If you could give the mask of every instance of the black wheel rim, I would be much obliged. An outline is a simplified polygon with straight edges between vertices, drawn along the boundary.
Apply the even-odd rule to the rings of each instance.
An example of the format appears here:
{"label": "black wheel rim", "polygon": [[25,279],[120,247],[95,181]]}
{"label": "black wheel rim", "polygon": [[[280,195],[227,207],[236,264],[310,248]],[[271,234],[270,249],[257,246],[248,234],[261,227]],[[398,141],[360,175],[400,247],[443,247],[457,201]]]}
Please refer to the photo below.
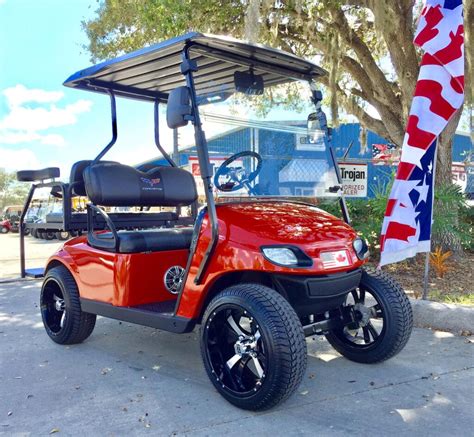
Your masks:
{"label": "black wheel rim", "polygon": [[229,304],[218,307],[208,318],[204,328],[204,344],[206,348],[206,356],[211,369],[212,376],[219,387],[230,392],[235,396],[245,397],[255,393],[262,387],[267,373],[268,365],[267,347],[259,323],[252,314],[241,307]]}
{"label": "black wheel rim", "polygon": [[41,311],[44,324],[53,334],[59,334],[64,327],[67,315],[63,293],[59,284],[51,279],[44,284],[42,294],[41,307]]}
{"label": "black wheel rim", "polygon": [[353,347],[362,349],[371,348],[380,342],[385,333],[386,327],[386,320],[384,308],[374,292],[365,287],[359,287],[348,294],[344,305],[343,312],[350,310],[353,314],[355,322],[335,332],[341,341]]}

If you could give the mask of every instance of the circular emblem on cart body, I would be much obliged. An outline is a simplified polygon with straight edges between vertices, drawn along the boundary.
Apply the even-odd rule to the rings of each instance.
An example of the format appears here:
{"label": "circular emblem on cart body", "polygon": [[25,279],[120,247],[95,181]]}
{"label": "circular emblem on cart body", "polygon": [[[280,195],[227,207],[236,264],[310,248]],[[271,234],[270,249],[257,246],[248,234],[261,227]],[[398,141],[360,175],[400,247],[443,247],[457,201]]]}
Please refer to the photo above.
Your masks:
{"label": "circular emblem on cart body", "polygon": [[185,269],[178,265],[169,268],[166,272],[164,276],[164,284],[166,288],[170,293],[174,294],[178,294],[184,275]]}

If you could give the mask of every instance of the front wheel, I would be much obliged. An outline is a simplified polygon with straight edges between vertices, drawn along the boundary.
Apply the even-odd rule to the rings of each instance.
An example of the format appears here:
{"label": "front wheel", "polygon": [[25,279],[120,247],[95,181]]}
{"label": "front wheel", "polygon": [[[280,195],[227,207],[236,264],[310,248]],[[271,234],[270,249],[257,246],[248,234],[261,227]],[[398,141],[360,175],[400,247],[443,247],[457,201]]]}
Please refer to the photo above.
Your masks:
{"label": "front wheel", "polygon": [[391,277],[381,271],[370,270],[364,271],[358,288],[349,294],[341,309],[342,313],[352,312],[354,322],[342,328],[336,329],[325,335],[327,340],[338,352],[350,360],[362,363],[374,363],[383,361],[392,357],[402,350],[409,339],[413,325],[413,320],[411,304],[403,290]]}
{"label": "front wheel", "polygon": [[270,408],[285,400],[297,389],[304,375],[307,361],[305,336],[300,320],[288,302],[274,290],[258,284],[242,284],[227,288],[217,295],[207,307],[201,325],[201,352],[207,374],[219,393],[231,403],[241,408],[256,411]]}
{"label": "front wheel", "polygon": [[6,226],[2,226],[0,229],[0,233],[5,234],[9,232],[9,230]]}

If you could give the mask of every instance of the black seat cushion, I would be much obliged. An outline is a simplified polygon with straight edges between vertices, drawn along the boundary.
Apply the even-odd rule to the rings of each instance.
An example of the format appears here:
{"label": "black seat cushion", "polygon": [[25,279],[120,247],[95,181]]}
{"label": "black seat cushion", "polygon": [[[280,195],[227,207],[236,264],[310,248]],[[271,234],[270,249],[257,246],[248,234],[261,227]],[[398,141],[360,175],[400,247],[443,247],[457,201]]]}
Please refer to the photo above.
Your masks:
{"label": "black seat cushion", "polygon": [[[153,251],[163,251],[185,249],[189,249],[191,242],[194,228],[188,227],[186,228],[163,228],[150,230],[130,231],[118,231],[119,240],[118,249],[118,253],[135,253]],[[95,235],[100,239],[108,239],[112,238],[112,232],[106,232]],[[93,245],[101,250],[111,250],[98,244]]]}
{"label": "black seat cushion", "polygon": [[[75,162],[71,168],[70,179],[69,181],[72,186],[72,194],[76,196],[86,196],[86,191],[84,181],[83,172],[89,165],[93,163],[93,160],[82,160],[82,161]],[[98,161],[101,163],[117,163],[114,161]]]}
{"label": "black seat cushion", "polygon": [[39,181],[43,180],[56,178],[60,176],[60,169],[56,167],[51,167],[38,170],[25,170],[17,172],[17,180],[23,182],[30,182]]}
{"label": "black seat cushion", "polygon": [[190,205],[198,198],[194,177],[187,171],[176,167],[160,166],[146,172],[142,172],[132,167],[116,163],[99,163],[86,167],[83,173],[87,195],[94,204],[105,206],[179,206]]}

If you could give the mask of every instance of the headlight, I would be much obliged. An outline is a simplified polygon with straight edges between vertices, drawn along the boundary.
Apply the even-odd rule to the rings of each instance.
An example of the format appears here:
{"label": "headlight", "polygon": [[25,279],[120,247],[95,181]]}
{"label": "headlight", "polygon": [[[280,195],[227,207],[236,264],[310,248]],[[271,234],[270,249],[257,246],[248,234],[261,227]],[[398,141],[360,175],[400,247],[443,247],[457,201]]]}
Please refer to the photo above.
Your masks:
{"label": "headlight", "polygon": [[358,237],[353,242],[353,247],[355,251],[357,256],[360,260],[364,260],[368,258],[370,254],[367,244],[364,240]]}
{"label": "headlight", "polygon": [[296,267],[307,267],[312,265],[312,261],[302,250],[297,247],[274,247],[262,247],[261,249],[266,259],[275,264],[283,266]]}

